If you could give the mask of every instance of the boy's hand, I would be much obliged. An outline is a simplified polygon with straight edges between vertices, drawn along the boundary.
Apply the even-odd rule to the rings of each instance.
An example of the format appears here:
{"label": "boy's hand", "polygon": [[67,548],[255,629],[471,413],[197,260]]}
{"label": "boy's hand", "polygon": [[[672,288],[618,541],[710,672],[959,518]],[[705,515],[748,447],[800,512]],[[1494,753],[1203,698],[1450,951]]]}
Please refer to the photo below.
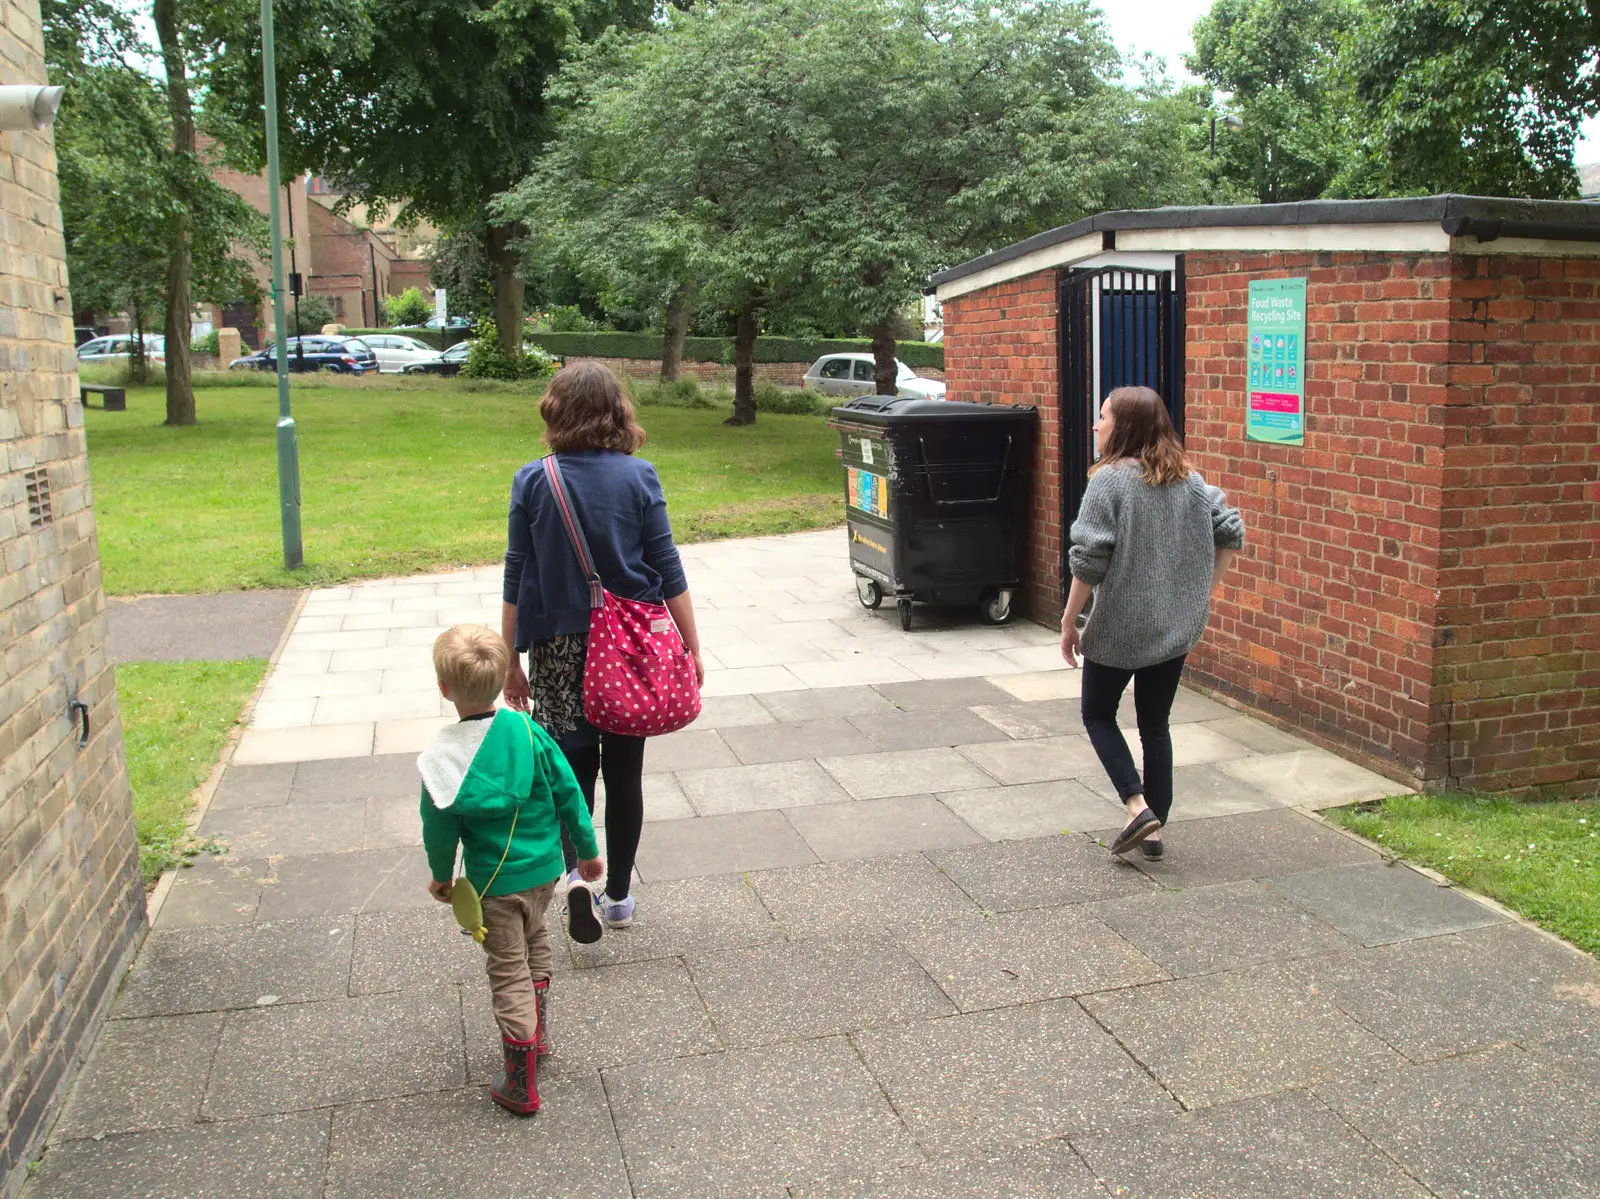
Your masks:
{"label": "boy's hand", "polygon": [[577,863],[577,868],[581,878],[586,882],[593,883],[601,880],[604,874],[604,862],[602,858],[596,857],[591,859],[581,860]]}
{"label": "boy's hand", "polygon": [[430,880],[428,884],[428,890],[434,899],[443,903],[449,903],[452,897],[453,883],[449,881]]}

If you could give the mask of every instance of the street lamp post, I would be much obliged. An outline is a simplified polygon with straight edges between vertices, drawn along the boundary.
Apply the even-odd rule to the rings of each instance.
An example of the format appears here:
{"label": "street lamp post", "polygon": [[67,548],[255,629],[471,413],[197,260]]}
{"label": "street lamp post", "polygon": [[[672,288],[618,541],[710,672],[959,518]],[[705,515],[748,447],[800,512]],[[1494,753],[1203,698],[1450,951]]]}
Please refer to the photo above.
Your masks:
{"label": "street lamp post", "polygon": [[286,311],[284,289],[282,229],[279,193],[278,117],[276,92],[273,0],[261,0],[261,15],[271,257],[272,294],[276,332],[276,364],[279,400],[279,419],[276,427],[283,556],[285,569],[296,570],[303,565],[300,485],[296,428],[291,412],[288,359],[286,349]]}
{"label": "street lamp post", "polygon": [[1242,119],[1234,115],[1219,116],[1213,115],[1210,119],[1210,156],[1214,158],[1216,154],[1216,137],[1217,127],[1220,120],[1224,128],[1230,130],[1237,130],[1243,128],[1244,124]]}

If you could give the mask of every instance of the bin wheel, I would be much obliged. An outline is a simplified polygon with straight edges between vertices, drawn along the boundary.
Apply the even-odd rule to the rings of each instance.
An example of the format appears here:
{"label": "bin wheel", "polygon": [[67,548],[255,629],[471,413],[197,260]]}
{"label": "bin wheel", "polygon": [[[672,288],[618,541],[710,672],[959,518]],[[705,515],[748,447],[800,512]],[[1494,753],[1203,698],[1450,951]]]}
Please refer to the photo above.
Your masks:
{"label": "bin wheel", "polygon": [[897,608],[900,624],[903,631],[910,632],[912,625],[912,601],[906,597],[897,601]]}
{"label": "bin wheel", "polygon": [[863,576],[857,576],[856,582],[859,602],[866,610],[875,610],[880,607],[884,598],[883,590],[876,580]]}
{"label": "bin wheel", "polygon": [[985,623],[991,625],[1000,625],[1008,622],[1012,614],[1012,593],[1008,590],[1002,590],[987,596],[980,601],[979,610],[980,619]]}

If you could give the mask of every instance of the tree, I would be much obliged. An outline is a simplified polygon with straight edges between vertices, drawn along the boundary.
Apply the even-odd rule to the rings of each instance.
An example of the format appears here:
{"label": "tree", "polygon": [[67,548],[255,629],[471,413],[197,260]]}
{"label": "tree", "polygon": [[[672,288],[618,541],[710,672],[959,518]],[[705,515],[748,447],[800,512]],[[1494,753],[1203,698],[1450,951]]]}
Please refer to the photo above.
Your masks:
{"label": "tree", "polygon": [[1600,77],[1594,68],[1600,48],[1600,10],[1584,0],[1395,0],[1375,7],[1350,47],[1350,69],[1370,127],[1369,151],[1376,163],[1377,186],[1387,193],[1448,192],[1573,199],[1578,193],[1572,153],[1580,122],[1600,111]]}
{"label": "tree", "polygon": [[1195,52],[1186,59],[1189,69],[1229,97],[1227,111],[1243,118],[1244,129],[1218,136],[1215,161],[1218,174],[1258,202],[1271,203],[1312,199],[1324,195],[1337,178],[1347,176],[1357,156],[1357,100],[1340,66],[1341,49],[1365,16],[1360,0],[1216,0],[1209,12],[1193,25]]}
{"label": "tree", "polygon": [[396,326],[421,326],[433,315],[433,304],[420,288],[410,287],[397,297],[389,297],[385,302],[386,315],[389,323]]}

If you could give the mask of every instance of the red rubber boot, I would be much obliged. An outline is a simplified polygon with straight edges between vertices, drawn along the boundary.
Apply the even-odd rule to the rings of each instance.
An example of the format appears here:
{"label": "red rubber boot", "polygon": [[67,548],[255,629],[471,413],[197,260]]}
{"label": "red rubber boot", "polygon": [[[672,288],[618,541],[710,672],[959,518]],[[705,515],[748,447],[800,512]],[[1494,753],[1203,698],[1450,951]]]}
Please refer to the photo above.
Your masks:
{"label": "red rubber boot", "polygon": [[538,1026],[535,1039],[536,1056],[541,1058],[547,1056],[551,1051],[551,1044],[549,1032],[549,995],[550,979],[536,980],[533,984],[536,997]]}
{"label": "red rubber boot", "polygon": [[502,1036],[504,1069],[496,1075],[491,1085],[491,1097],[499,1105],[520,1116],[531,1116],[540,1109],[540,1101],[536,1086],[536,1041],[519,1041]]}

